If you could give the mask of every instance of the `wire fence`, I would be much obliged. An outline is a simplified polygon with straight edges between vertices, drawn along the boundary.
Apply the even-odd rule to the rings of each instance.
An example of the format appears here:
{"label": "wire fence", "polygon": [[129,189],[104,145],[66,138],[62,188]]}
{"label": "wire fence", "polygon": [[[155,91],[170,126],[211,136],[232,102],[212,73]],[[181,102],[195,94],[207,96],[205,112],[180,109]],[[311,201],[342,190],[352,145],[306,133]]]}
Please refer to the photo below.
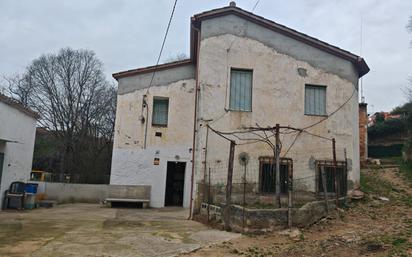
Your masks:
{"label": "wire fence", "polygon": [[[326,208],[329,208],[327,202],[346,195],[347,187],[347,163],[344,161],[337,161],[336,165],[331,161],[326,160],[318,161],[314,160],[312,166],[311,174],[307,175],[307,173],[296,169],[293,164],[293,160],[285,158],[280,159],[279,171],[279,190],[277,195],[276,184],[276,164],[272,157],[262,157],[257,160],[249,160],[247,164],[242,165],[238,163],[234,164],[232,181],[230,189],[228,187],[228,167],[229,163],[221,161],[217,162],[206,163],[204,177],[202,181],[197,184],[199,194],[202,204],[202,208],[207,208],[207,220],[209,221],[218,212],[222,215],[228,201],[229,200],[231,206],[236,206],[245,213],[245,209],[296,209],[300,208],[307,203],[317,201],[325,201]],[[220,211],[216,211],[217,207]]]}

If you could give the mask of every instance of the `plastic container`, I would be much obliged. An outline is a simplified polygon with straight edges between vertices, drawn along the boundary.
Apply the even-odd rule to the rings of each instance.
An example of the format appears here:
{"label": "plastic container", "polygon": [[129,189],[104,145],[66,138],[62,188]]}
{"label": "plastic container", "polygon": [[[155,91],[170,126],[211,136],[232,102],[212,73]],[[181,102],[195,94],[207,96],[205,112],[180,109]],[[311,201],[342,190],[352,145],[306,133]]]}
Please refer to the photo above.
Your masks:
{"label": "plastic container", "polygon": [[26,183],[25,188],[25,192],[28,193],[36,194],[37,192],[38,184],[36,183]]}
{"label": "plastic container", "polygon": [[27,209],[31,209],[35,208],[35,194],[29,193],[28,192],[25,196],[24,203],[24,208]]}

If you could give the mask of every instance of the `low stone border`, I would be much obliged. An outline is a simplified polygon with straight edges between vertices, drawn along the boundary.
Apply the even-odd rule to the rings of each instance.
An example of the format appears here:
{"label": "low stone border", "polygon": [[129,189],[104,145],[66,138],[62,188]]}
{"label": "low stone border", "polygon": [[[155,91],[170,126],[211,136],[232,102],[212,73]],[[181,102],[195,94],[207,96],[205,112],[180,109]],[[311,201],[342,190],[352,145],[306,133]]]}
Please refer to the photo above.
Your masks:
{"label": "low stone border", "polygon": [[[235,205],[231,205],[231,217],[230,222],[232,230],[240,232],[263,232],[284,229],[288,223],[288,208],[270,209],[259,209],[245,208],[243,212],[243,206]],[[328,214],[325,205],[325,201],[315,201],[304,204],[301,208],[293,208],[292,219],[293,226],[298,227],[305,227],[310,225],[327,216]],[[210,205],[206,203],[202,203],[199,215],[201,216],[199,220],[207,222],[208,213],[209,211],[209,221],[215,223],[223,223],[222,219],[223,215],[224,206]],[[335,199],[328,200],[329,212],[330,213],[335,211]],[[340,201],[343,203],[347,200],[341,197]]]}

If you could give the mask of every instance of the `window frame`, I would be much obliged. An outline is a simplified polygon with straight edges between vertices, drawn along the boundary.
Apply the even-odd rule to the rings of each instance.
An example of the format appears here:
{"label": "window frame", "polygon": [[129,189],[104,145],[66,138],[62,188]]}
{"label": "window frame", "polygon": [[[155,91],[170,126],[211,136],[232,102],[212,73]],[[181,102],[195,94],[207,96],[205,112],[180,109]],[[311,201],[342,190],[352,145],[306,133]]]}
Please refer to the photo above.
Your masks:
{"label": "window frame", "polygon": [[[324,190],[322,190],[320,183],[321,175],[321,171],[320,167],[323,166],[330,168],[333,168],[333,161],[331,160],[316,160],[315,165],[315,170],[316,174],[315,179],[315,186],[316,190],[315,191],[317,196],[320,197],[324,197]],[[344,181],[340,181],[341,184],[344,183],[344,189],[343,191],[341,187],[340,189],[340,197],[342,196],[346,196],[348,187],[348,176],[347,163],[344,161],[336,161],[337,167],[338,169],[342,169],[343,174],[344,173],[342,177],[344,177],[347,179]],[[335,192],[328,192],[327,190],[327,196],[335,196],[336,194],[336,188],[334,188]],[[327,173],[325,174],[327,177]],[[335,185],[332,186],[335,187]],[[324,171],[327,172],[326,170]]]}
{"label": "window frame", "polygon": [[[327,111],[327,98],[328,100],[327,93],[327,85],[311,84],[308,83],[304,85],[304,115],[309,116],[323,117],[327,117],[328,116]],[[325,91],[325,113],[323,114],[319,114],[309,113],[307,112],[306,103],[306,88],[308,87],[316,88],[320,89],[324,89]]]}
{"label": "window frame", "polygon": [[[228,104],[228,110],[234,112],[252,112],[253,106],[253,77],[254,70],[249,68],[242,68],[232,67],[230,68],[229,79],[229,85]],[[236,109],[231,106],[231,102],[232,86],[232,72],[234,71],[245,72],[249,72],[251,73],[251,77],[250,96],[250,106],[249,110],[246,110]]]}
{"label": "window frame", "polygon": [[[152,126],[157,127],[168,127],[169,121],[169,111],[170,101],[169,97],[154,96],[153,98],[152,105],[152,113],[151,122]],[[155,102],[157,101],[167,101],[167,122],[164,124],[156,123],[154,122],[155,112]]]}
{"label": "window frame", "polygon": [[[274,192],[263,192],[262,187],[262,181],[263,165],[266,164],[271,164],[271,163],[275,164],[275,161],[273,156],[263,156],[259,157],[259,169],[258,186],[258,190],[259,194],[264,195],[275,195],[276,193],[276,186],[275,184]],[[289,173],[293,167],[293,159],[289,158],[280,158],[280,165],[286,165],[288,168],[288,172],[286,175],[286,181],[287,185],[286,188],[288,188],[289,184]],[[288,190],[285,191],[287,192],[282,192],[282,185],[280,194],[284,196],[288,194]],[[282,183],[282,181],[279,182]]]}

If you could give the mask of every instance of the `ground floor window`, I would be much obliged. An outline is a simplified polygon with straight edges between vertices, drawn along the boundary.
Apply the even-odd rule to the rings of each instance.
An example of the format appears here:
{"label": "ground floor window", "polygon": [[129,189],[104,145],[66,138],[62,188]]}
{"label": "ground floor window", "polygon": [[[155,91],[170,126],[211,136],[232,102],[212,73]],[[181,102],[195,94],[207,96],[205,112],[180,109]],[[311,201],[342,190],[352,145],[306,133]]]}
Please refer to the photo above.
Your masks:
{"label": "ground floor window", "polygon": [[[260,193],[267,194],[272,194],[276,192],[276,178],[275,167],[276,163],[273,157],[259,157],[259,189]],[[292,159],[286,158],[280,158],[280,192],[285,195],[288,191],[288,176],[289,172],[292,167]]]}
{"label": "ground floor window", "polygon": [[326,192],[332,194],[336,193],[335,180],[336,176],[338,176],[339,190],[340,195],[342,196],[346,195],[347,189],[347,174],[346,163],[342,161],[337,161],[336,173],[334,169],[333,161],[316,161],[316,167],[317,175],[316,173],[317,181],[317,191],[319,195],[324,195],[323,179],[322,172],[323,170],[325,174],[326,186]]}

